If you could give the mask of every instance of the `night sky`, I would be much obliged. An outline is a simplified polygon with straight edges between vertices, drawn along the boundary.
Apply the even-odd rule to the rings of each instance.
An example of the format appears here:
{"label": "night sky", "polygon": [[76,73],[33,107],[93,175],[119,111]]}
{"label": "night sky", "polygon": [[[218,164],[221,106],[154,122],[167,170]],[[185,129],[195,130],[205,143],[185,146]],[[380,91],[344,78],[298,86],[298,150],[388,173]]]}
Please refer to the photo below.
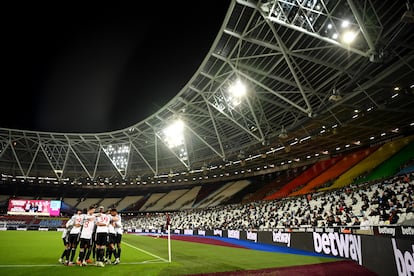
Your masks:
{"label": "night sky", "polygon": [[2,46],[3,80],[2,105],[0,116],[0,127],[41,131],[90,133],[122,129],[142,120],[153,113],[175,96],[193,75],[208,52],[224,20],[230,1],[139,1],[120,3],[111,2],[107,6],[102,2],[75,5],[68,1],[50,5],[35,3],[18,3],[1,9],[8,17],[2,19]]}

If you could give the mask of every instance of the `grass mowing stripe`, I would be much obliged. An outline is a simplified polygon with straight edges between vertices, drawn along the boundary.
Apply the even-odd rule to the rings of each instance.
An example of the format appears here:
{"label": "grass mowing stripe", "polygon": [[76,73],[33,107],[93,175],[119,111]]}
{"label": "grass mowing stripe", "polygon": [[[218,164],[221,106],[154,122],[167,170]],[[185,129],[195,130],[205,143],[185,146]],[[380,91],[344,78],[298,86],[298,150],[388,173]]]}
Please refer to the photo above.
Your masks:
{"label": "grass mowing stripe", "polygon": [[[60,267],[63,265],[61,264],[21,264],[11,265],[3,264],[5,265],[0,265],[0,268],[13,268],[26,267]],[[161,263],[165,263],[165,261],[159,261],[159,259],[154,259],[156,260],[151,260],[139,262],[131,262],[121,263],[119,264],[126,265],[153,264]],[[90,266],[95,266],[93,265],[87,265]]]}
{"label": "grass mowing stripe", "polygon": [[33,264],[23,264],[9,265],[5,264],[7,265],[0,265],[0,268],[4,268],[21,267],[49,267],[53,266],[60,267],[63,265],[61,264],[37,264],[39,265]]}
{"label": "grass mowing stripe", "polygon": [[167,262],[169,261],[165,259],[149,252],[147,251],[134,246],[124,241],[125,242],[121,242],[124,244],[132,248],[142,252],[156,258],[165,261],[163,262]]}

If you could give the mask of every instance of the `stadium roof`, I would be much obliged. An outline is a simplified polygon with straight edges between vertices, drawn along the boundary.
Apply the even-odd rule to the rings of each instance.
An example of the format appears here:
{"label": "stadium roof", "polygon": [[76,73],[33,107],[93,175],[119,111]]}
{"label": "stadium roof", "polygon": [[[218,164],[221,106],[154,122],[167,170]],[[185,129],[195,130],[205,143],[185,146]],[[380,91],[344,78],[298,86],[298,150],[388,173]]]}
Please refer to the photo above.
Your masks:
{"label": "stadium roof", "polygon": [[[0,128],[0,171],[4,176],[39,177],[89,179],[93,180],[117,178],[154,183],[159,179],[166,183],[181,175],[189,176],[193,174],[204,180],[223,171],[241,175],[241,168],[259,169],[264,171],[281,170],[307,163],[357,148],[376,144],[413,133],[414,127],[414,30],[413,7],[412,2],[374,0],[370,1],[331,1],[321,0],[249,1],[238,0],[231,3],[221,28],[208,54],[199,68],[181,91],[173,99],[151,116],[127,128],[103,133],[56,133]],[[244,95],[231,92],[234,84],[244,86]]]}

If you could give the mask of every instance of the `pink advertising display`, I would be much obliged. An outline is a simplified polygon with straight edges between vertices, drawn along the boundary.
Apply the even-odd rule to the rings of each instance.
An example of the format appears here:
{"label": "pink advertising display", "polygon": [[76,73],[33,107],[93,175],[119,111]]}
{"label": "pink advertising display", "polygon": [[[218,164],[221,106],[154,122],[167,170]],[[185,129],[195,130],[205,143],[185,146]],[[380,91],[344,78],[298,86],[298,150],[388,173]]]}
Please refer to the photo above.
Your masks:
{"label": "pink advertising display", "polygon": [[60,216],[61,201],[59,200],[51,200],[50,203],[50,216]]}
{"label": "pink advertising display", "polygon": [[48,200],[42,200],[22,199],[9,199],[8,211],[7,213],[11,215],[32,215],[37,216],[35,215],[44,216],[50,216],[50,201]]}

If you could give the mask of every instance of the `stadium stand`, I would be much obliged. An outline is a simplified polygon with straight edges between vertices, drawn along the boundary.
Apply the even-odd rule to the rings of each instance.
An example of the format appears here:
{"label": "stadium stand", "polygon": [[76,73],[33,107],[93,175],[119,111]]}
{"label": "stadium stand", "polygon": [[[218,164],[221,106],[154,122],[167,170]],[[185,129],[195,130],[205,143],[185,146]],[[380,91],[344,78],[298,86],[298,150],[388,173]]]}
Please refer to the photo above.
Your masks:
{"label": "stadium stand", "polygon": [[[400,151],[390,158],[386,160],[371,172],[367,175],[359,178],[354,181],[354,183],[361,183],[383,178],[388,178],[395,174],[400,170],[402,165],[403,165],[414,158],[414,142],[411,142],[410,144],[400,150]],[[414,169],[410,170],[409,167],[407,171],[401,170],[400,173],[401,174],[409,173],[414,170]]]}
{"label": "stadium stand", "polygon": [[70,206],[76,208],[77,204],[81,201],[80,200],[79,198],[64,198],[63,201]]}
{"label": "stadium stand", "polygon": [[164,208],[165,211],[178,210],[191,208],[195,200],[197,194],[200,190],[202,186],[197,186],[190,189],[185,192],[187,193],[185,193],[178,198],[170,205]]}
{"label": "stadium stand", "polygon": [[414,136],[409,136],[393,141],[387,143],[381,146],[375,151],[358,163],[358,165],[351,168],[347,171],[340,175],[333,183],[330,187],[324,188],[326,189],[339,188],[348,185],[354,181],[357,177],[367,172],[372,171],[376,167],[383,162],[388,159],[410,143],[414,138]]}
{"label": "stadium stand", "polygon": [[149,194],[147,194],[143,196],[137,201],[131,205],[124,209],[124,212],[139,212],[139,211],[144,204],[145,204],[147,200],[150,196],[151,194],[147,193]]}
{"label": "stadium stand", "polygon": [[5,216],[0,216],[0,222],[7,227],[14,228],[24,228],[28,227],[35,218],[32,216],[15,215],[11,216],[3,215]]}
{"label": "stadium stand", "polygon": [[[399,214],[398,225],[412,225],[414,217],[414,203],[412,199],[412,192],[414,188],[414,174],[410,174],[408,183],[404,176],[396,176],[373,183],[354,184],[340,189],[327,191],[313,194],[311,199],[303,196],[286,198],[279,200],[269,200],[253,202],[246,204],[218,205],[205,208],[184,210],[171,213],[173,227],[179,229],[235,229],[242,230],[257,229],[262,230],[266,229],[289,228],[308,226],[356,226],[355,222],[365,218],[369,221],[369,225],[390,225],[389,217],[394,210]],[[156,228],[163,223],[165,218],[158,213],[144,213],[125,222],[128,227],[133,228],[138,226],[144,229],[151,229],[155,226]]]}
{"label": "stadium stand", "polygon": [[206,207],[213,202],[215,201],[213,200],[219,200],[220,198],[220,193],[224,190],[231,186],[234,182],[230,182],[226,183],[222,186],[209,194],[205,197],[199,202],[192,207],[198,208],[202,208]]}
{"label": "stadium stand", "polygon": [[149,196],[149,197],[141,207],[139,210],[141,211],[145,211],[149,208],[157,203],[162,197],[166,195],[166,193],[154,193]]}
{"label": "stadium stand", "polygon": [[399,171],[398,175],[402,175],[414,172],[414,165],[401,169],[401,171]]}
{"label": "stadium stand", "polygon": [[122,198],[104,198],[96,205],[103,206],[106,208],[104,209],[113,208],[114,208],[121,199]]}
{"label": "stadium stand", "polygon": [[199,205],[204,199],[216,190],[220,188],[220,185],[224,185],[222,183],[218,182],[214,183],[209,183],[205,185],[202,185],[201,188],[197,194],[197,195],[193,204],[193,207],[195,207]]}
{"label": "stadium stand", "polygon": [[278,199],[286,196],[293,191],[301,186],[302,186],[329,168],[341,159],[343,157],[335,157],[327,160],[323,160],[319,161],[312,166],[290,182],[285,185],[279,190],[273,194],[270,195],[264,198],[267,200]]}
{"label": "stadium stand", "polygon": [[102,202],[102,198],[82,198],[80,202],[77,204],[76,208],[81,210],[86,209],[90,206],[94,205],[98,205],[101,200]]}
{"label": "stadium stand", "polygon": [[266,196],[271,194],[279,190],[283,187],[291,180],[295,178],[305,170],[306,170],[307,166],[303,166],[303,167],[292,169],[294,170],[286,170],[286,171],[275,176],[272,176],[272,179],[268,184],[264,185],[255,192],[250,196],[248,197],[248,201],[252,201],[261,200],[265,198]]}
{"label": "stadium stand", "polygon": [[340,160],[327,170],[322,173],[318,176],[313,179],[309,182],[302,188],[299,190],[289,194],[289,196],[302,195],[310,192],[316,188],[320,187],[320,186],[329,184],[329,182],[340,176],[343,173],[363,159],[377,149],[377,147],[372,147],[354,152],[347,155]]}
{"label": "stadium stand", "polygon": [[128,207],[139,201],[144,196],[139,195],[137,196],[126,196],[123,198],[118,202],[116,207],[118,211],[122,211],[126,209]]}
{"label": "stadium stand", "polygon": [[250,184],[250,181],[241,181],[231,182],[227,183],[209,195],[196,205],[193,207],[199,208],[203,208],[211,206],[215,206],[219,204],[227,199],[232,195],[245,187]]}
{"label": "stadium stand", "polygon": [[228,200],[235,194],[239,191],[243,189],[251,183],[249,180],[242,180],[240,181],[232,182],[227,185],[221,190],[212,197],[208,198],[204,203],[203,201],[203,206],[206,207],[216,206],[225,202]]}
{"label": "stadium stand", "polygon": [[171,204],[179,197],[188,191],[187,189],[180,189],[178,190],[174,190],[169,192],[159,199],[158,200],[156,203],[150,206],[145,210],[147,211],[159,211],[164,210],[167,206]]}

